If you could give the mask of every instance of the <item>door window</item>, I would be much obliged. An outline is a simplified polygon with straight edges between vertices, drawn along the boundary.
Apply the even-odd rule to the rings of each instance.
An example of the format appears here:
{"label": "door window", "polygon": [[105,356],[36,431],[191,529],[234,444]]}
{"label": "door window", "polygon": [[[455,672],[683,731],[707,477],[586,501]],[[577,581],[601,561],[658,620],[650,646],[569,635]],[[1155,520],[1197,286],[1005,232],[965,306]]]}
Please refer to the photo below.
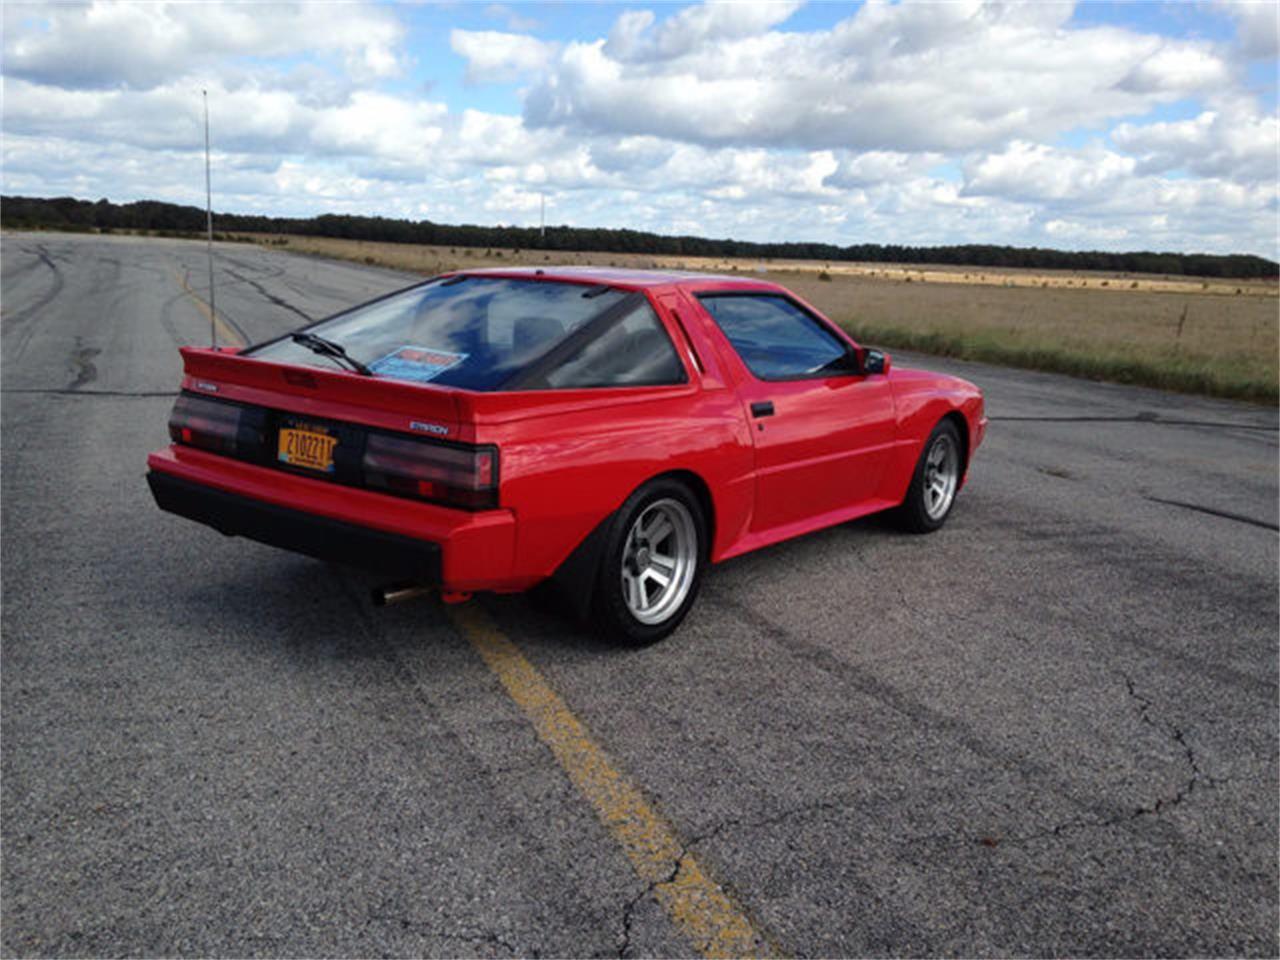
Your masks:
{"label": "door window", "polygon": [[854,371],[846,342],[839,339],[816,319],[784,297],[775,296],[715,294],[701,296],[700,300],[753,374],[762,380],[789,380]]}

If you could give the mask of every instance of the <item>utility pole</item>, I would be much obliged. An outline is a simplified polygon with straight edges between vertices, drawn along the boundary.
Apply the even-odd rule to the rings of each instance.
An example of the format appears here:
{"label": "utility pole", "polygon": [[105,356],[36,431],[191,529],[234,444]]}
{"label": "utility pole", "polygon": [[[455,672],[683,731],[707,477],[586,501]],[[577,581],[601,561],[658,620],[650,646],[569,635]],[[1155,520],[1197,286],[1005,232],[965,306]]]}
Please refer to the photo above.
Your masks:
{"label": "utility pole", "polygon": [[214,272],[212,244],[213,240],[211,202],[210,145],[207,90],[202,90],[204,109],[205,147],[206,158],[207,240],[209,283],[210,317],[211,346],[216,348],[216,312],[214,288]]}
{"label": "utility pole", "polygon": [[542,241],[545,242],[545,193],[540,191],[540,236]]}

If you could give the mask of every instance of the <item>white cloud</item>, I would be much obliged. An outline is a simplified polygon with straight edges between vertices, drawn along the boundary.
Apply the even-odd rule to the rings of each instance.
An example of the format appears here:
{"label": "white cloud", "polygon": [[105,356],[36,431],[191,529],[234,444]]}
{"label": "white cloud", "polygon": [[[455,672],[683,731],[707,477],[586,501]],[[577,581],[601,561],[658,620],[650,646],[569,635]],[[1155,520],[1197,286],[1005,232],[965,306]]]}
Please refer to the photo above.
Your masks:
{"label": "white cloud", "polygon": [[859,154],[844,156],[836,170],[827,177],[825,183],[830,186],[840,188],[860,188],[887,182],[899,182],[919,176],[943,161],[943,155],[935,153],[921,153],[917,154],[874,150]]}
{"label": "white cloud", "polygon": [[1255,59],[1273,58],[1280,54],[1280,5],[1273,0],[1220,0],[1220,6],[1235,20],[1237,29],[1237,43],[1246,56]]}
{"label": "white cloud", "polygon": [[[511,185],[504,185],[494,192],[484,201],[484,208],[490,211],[509,215],[513,213],[524,214],[532,214],[540,209],[542,202],[542,196],[539,192],[522,189]],[[527,222],[527,216],[521,216],[520,221]]]}
{"label": "white cloud", "polygon": [[1156,105],[1222,87],[1230,72],[1211,44],[1176,40],[1111,28],[1067,28],[1070,7],[1048,4],[886,4],[872,0],[830,31],[805,33],[762,30],[762,21],[736,31],[704,25],[685,34],[663,32],[682,20],[717,25],[721,6],[690,7],[654,31],[648,12],[624,12],[608,40],[568,43],[534,84],[525,103],[525,119],[531,126],[557,126],[582,133],[652,136],[704,144],[912,152],[987,149],[1018,139],[1049,140],[1075,127],[1100,125],[1115,117],[1144,114]]}
{"label": "white cloud", "polygon": [[1198,48],[1186,45],[1162,47],[1140,61],[1120,83],[1121,88],[1141,94],[1191,93],[1215,90],[1226,84],[1231,76],[1228,66],[1217,54],[1206,48]]}
{"label": "white cloud", "polygon": [[283,57],[316,53],[339,56],[349,76],[360,81],[396,74],[402,64],[396,50],[404,34],[398,22],[385,11],[365,4],[327,3],[322,7],[295,3],[245,4],[95,2],[87,4],[50,3],[46,4],[12,3],[4,6],[4,74],[71,89],[120,88],[150,89],[193,71],[223,63],[229,57]]}
{"label": "white cloud", "polygon": [[1018,200],[1078,200],[1094,198],[1107,194],[1132,176],[1136,163],[1132,158],[1119,155],[1096,145],[1077,151],[1058,150],[1044,145],[1017,141],[1001,152],[978,158],[967,167],[964,194],[972,196],[996,196]]}
{"label": "white cloud", "polygon": [[1130,235],[1129,228],[1122,226],[1102,226],[1063,219],[1053,219],[1044,224],[1044,231],[1049,236],[1069,244],[1096,247],[1113,246],[1128,239]]}
{"label": "white cloud", "polygon": [[527,32],[540,29],[542,25],[537,19],[525,16],[506,4],[498,3],[492,3],[485,7],[484,13],[487,18],[503,22],[508,30],[515,32]]}
{"label": "white cloud", "polygon": [[[309,104],[292,91],[248,84],[232,89],[215,86],[208,91],[214,143],[222,149],[250,153],[349,155],[423,163],[430,147],[439,140],[447,109],[440,104],[359,90],[343,103],[317,106]],[[201,149],[203,145],[202,101],[197,90],[182,82],[146,90],[68,90],[7,78],[3,80],[6,133],[121,143],[144,149]]]}
{"label": "white cloud", "polygon": [[1238,108],[1223,112],[1206,111],[1191,120],[1142,124],[1122,123],[1112,131],[1111,138],[1119,147],[1139,157],[1138,171],[1143,173],[1182,170],[1204,176],[1228,178],[1246,183],[1273,182],[1278,179],[1278,152],[1280,148],[1280,122],[1275,115],[1260,116]]}
{"label": "white cloud", "polygon": [[1216,178],[1185,179],[1145,175],[1136,170],[1134,160],[1095,144],[1077,150],[1057,149],[1017,142],[1002,153],[980,158],[968,170],[963,194],[1002,205],[1021,207],[1030,215],[1029,230],[1042,231],[1048,243],[1073,245],[1157,249],[1205,249],[1217,252],[1237,252],[1243,249],[1274,252],[1277,202],[1280,190],[1275,180],[1249,185]]}
{"label": "white cloud", "polygon": [[314,113],[311,118],[310,139],[315,146],[323,150],[353,154],[369,154],[402,161],[423,163],[444,134],[440,124],[448,111],[443,105],[424,101],[417,101],[361,90],[352,96],[349,105]]}
{"label": "white cloud", "polygon": [[523,34],[492,31],[472,31],[455,29],[450,32],[450,44],[453,51],[466,59],[468,63],[466,76],[469,82],[484,83],[504,83],[516,81],[545,67],[555,53],[556,46]]}
{"label": "white cloud", "polygon": [[556,131],[528,131],[517,116],[504,115],[469,109],[463,112],[453,128],[455,142],[465,155],[458,158],[461,162],[490,166],[516,166],[563,152],[566,148],[564,138]]}
{"label": "white cloud", "polygon": [[638,174],[656,169],[669,161],[678,146],[659,138],[642,136],[615,138],[600,138],[593,141],[590,148],[593,165],[604,172],[630,173]]}
{"label": "white cloud", "polygon": [[764,33],[788,19],[801,5],[800,0],[709,0],[705,3],[684,8],[661,25],[656,31],[650,30],[655,18],[651,11],[628,11],[619,16],[604,48],[607,56],[623,62],[663,61],[686,55],[714,42],[747,38]]}

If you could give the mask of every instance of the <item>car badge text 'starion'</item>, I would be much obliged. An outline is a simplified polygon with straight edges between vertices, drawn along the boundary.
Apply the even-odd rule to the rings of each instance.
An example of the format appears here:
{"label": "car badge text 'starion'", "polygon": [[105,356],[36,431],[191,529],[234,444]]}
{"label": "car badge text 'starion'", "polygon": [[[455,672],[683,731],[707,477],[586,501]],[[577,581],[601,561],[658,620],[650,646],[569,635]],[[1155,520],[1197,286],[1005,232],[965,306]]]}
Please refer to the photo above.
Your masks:
{"label": "car badge text 'starion'", "polygon": [[448,427],[439,424],[416,421],[410,421],[410,428],[415,431],[428,433],[440,436],[447,436],[450,431]]}

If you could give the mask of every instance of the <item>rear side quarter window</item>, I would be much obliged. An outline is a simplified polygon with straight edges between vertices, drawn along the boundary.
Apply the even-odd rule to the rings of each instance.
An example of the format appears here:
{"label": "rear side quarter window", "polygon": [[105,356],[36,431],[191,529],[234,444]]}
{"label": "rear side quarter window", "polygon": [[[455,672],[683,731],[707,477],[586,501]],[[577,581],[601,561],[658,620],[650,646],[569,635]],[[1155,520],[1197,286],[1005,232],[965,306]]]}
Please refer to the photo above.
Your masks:
{"label": "rear side quarter window", "polygon": [[620,386],[648,386],[680,384],[686,382],[686,374],[667,333],[647,302],[641,302],[551,369],[545,373],[545,386],[556,389]]}

